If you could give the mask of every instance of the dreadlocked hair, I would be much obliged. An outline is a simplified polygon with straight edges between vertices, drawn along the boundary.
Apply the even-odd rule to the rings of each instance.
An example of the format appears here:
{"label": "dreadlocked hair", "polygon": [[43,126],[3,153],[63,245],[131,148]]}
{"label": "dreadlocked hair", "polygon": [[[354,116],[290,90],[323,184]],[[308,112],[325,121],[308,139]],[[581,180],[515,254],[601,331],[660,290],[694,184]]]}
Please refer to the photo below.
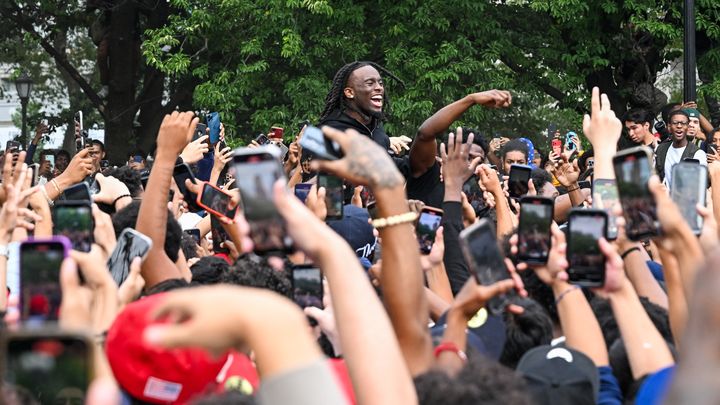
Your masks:
{"label": "dreadlocked hair", "polygon": [[[404,87],[405,83],[392,73],[383,67],[373,62],[365,61],[355,61],[345,65],[338,70],[334,76],[331,88],[328,93],[325,100],[325,107],[320,117],[320,121],[327,119],[334,111],[343,110],[347,107],[344,95],[344,89],[351,74],[356,70],[365,66],[371,66],[380,72],[398,82]],[[383,95],[383,110],[389,112],[390,110],[390,104],[386,92]]]}

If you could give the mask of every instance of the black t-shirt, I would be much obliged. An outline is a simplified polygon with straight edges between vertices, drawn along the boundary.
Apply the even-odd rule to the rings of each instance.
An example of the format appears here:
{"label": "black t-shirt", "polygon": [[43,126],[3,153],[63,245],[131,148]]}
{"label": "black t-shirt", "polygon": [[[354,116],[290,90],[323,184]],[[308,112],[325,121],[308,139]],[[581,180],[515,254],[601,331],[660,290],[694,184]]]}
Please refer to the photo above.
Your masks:
{"label": "black t-shirt", "polygon": [[432,167],[418,177],[413,177],[409,159],[407,156],[402,158],[394,158],[401,173],[407,181],[406,188],[407,199],[423,201],[427,206],[441,208],[444,200],[444,185],[440,178],[441,174],[441,169],[439,164],[435,162]]}
{"label": "black t-shirt", "polygon": [[327,118],[319,123],[319,127],[326,125],[336,129],[344,131],[348,129],[353,129],[364,135],[369,137],[386,150],[390,150],[390,142],[389,137],[386,133],[382,124],[379,120],[373,119],[371,123],[367,125],[364,125],[342,111],[336,111]]}

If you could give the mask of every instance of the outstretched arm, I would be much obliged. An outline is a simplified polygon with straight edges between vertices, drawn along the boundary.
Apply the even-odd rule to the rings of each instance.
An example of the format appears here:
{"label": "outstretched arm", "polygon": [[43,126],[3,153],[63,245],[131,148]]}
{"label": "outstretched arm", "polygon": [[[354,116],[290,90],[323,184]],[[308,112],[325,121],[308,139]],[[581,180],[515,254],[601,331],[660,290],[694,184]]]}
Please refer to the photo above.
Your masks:
{"label": "outstretched arm", "polygon": [[436,138],[446,133],[451,124],[457,120],[463,113],[476,104],[488,107],[501,108],[510,106],[512,98],[508,91],[492,90],[483,92],[471,94],[442,108],[426,120],[420,127],[410,150],[410,163],[413,178],[419,176],[435,164],[436,148]]}

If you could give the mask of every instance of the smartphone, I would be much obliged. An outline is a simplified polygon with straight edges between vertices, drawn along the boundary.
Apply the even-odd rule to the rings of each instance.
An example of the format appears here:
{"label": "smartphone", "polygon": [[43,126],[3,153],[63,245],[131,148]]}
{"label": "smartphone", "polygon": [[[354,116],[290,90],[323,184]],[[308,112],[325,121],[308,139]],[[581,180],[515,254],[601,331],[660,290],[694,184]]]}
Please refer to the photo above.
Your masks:
{"label": "smartphone", "polygon": [[107,160],[101,160],[100,163],[100,168],[103,170],[110,168],[110,162]]}
{"label": "smartphone", "polygon": [[294,192],[295,196],[299,199],[304,203],[305,203],[308,195],[312,187],[312,183],[298,183],[300,184],[296,184],[294,188]]}
{"label": "smartphone", "polygon": [[214,215],[226,218],[232,221],[234,219],[237,206],[232,200],[232,196],[219,188],[214,186],[207,182],[204,182],[202,191],[197,200],[197,205]]}
{"label": "smartphone", "polygon": [[697,213],[696,206],[699,204],[705,207],[706,203],[706,192],[708,172],[706,167],[698,164],[682,161],[672,167],[672,182],[670,192],[671,198],[677,205],[683,217],[689,224],[695,235],[700,235],[703,225],[703,218]]}
{"label": "smartphone", "polygon": [[565,149],[569,151],[575,151],[576,147],[572,139],[577,138],[577,134],[571,131],[566,134],[565,141]]}
{"label": "smartphone", "polygon": [[207,135],[207,125],[202,123],[198,123],[196,126],[193,138],[193,140],[196,140],[203,136]]}
{"label": "smartphone", "polygon": [[34,187],[38,182],[39,169],[40,165],[36,163],[30,165],[31,173],[31,187]]}
{"label": "smartphone", "polygon": [[70,240],[72,249],[83,252],[90,252],[94,239],[93,233],[94,229],[94,221],[90,201],[57,201],[54,205],[52,210],[53,230],[53,234],[67,237]]}
{"label": "smartphone", "polygon": [[616,177],[617,189],[626,223],[626,234],[630,240],[637,241],[660,234],[660,225],[658,220],[656,204],[653,197],[648,188],[648,181],[653,172],[652,165],[652,150],[645,145],[620,151],[612,158]]}
{"label": "smartphone", "polygon": [[209,140],[212,145],[214,145],[220,140],[221,124],[220,114],[217,112],[211,112],[206,116],[206,120],[209,130]]}
{"label": "smartphone", "polygon": [[605,210],[608,214],[608,223],[607,240],[615,240],[618,234],[617,217],[614,213],[615,209],[620,206],[620,202],[617,189],[616,181],[612,179],[595,179],[592,184],[592,196],[593,208]]}
{"label": "smartphone", "polygon": [[340,147],[336,142],[326,138],[319,128],[312,126],[308,126],[300,142],[300,146],[304,149],[306,149],[319,158],[326,160],[336,160],[342,158],[343,154]]}
{"label": "smartphone", "polygon": [[185,163],[177,164],[174,169],[173,178],[178,188],[182,194],[185,202],[187,203],[189,210],[194,212],[202,209],[196,204],[197,196],[186,187],[185,180],[189,179],[193,185],[197,183],[190,167]]}
{"label": "smartphone", "polygon": [[237,186],[240,191],[245,216],[249,223],[251,236],[254,243],[256,252],[262,252],[282,250],[289,250],[292,246],[292,241],[286,230],[286,223],[274,204],[273,191],[275,182],[285,175],[279,159],[279,149],[273,145],[267,145],[256,148],[240,148],[234,152],[233,161],[233,168]]}
{"label": "smartphone", "polygon": [[260,146],[268,144],[269,140],[269,138],[264,134],[260,134],[255,138],[255,142],[259,144]]}
{"label": "smartphone", "polygon": [[332,220],[333,219],[340,219],[343,217],[344,197],[343,180],[335,176],[323,173],[318,174],[318,189],[323,186],[326,190],[325,197],[325,202],[327,209],[327,214],[326,219]]}
{"label": "smartphone", "polygon": [[78,201],[91,202],[92,200],[90,189],[87,183],[83,181],[66,189],[59,198],[59,200],[74,201]]}
{"label": "smartphone", "polygon": [[118,237],[116,245],[107,263],[108,268],[113,278],[118,286],[122,284],[129,275],[131,263],[135,257],[139,257],[144,260],[152,246],[152,240],[145,235],[131,228],[125,228]]}
{"label": "smartphone", "polygon": [[16,332],[9,332],[3,337],[4,375],[4,383],[8,386],[15,387],[15,391],[27,397],[30,403],[49,404],[83,404],[92,377],[93,357],[93,344],[91,339],[86,335],[56,330],[30,329]]}
{"label": "smartphone", "polygon": [[83,121],[83,112],[81,111],[77,111],[74,116],[74,120],[75,124],[79,129],[79,131],[81,134],[84,128]]}
{"label": "smartphone", "polygon": [[421,254],[429,254],[434,243],[437,229],[440,227],[442,219],[443,213],[441,209],[430,207],[424,207],[420,214],[416,228],[416,236],[418,241]]}
{"label": "smartphone", "polygon": [[216,253],[227,254],[230,252],[228,248],[223,245],[224,241],[230,240],[230,237],[224,229],[221,223],[216,216],[210,214],[211,220],[211,234],[213,245],[213,252]]}
{"label": "smartphone", "polygon": [[486,207],[482,189],[481,189],[479,185],[477,175],[472,175],[464,184],[462,190],[473,209],[477,218]]}
{"label": "smartphone", "polygon": [[560,155],[562,154],[562,142],[560,139],[554,138],[551,143],[552,147],[552,150],[555,154]]}
{"label": "smartphone", "polygon": [[[320,269],[311,265],[297,265],[292,267],[292,277],[293,299],[301,308],[312,307],[323,309],[323,297],[324,293],[323,289],[322,276]],[[310,324],[314,326],[318,323],[314,318],[308,317]]]}
{"label": "smartphone", "polygon": [[551,240],[551,227],[553,219],[554,203],[553,199],[537,196],[527,196],[520,199],[520,208],[518,238],[518,256],[520,260],[530,264],[543,265],[547,263],[548,258],[552,243]]}
{"label": "smartphone", "polygon": [[17,154],[21,149],[21,143],[17,141],[11,140],[6,142],[6,152],[13,154]]}
{"label": "smartphone", "polygon": [[183,231],[190,236],[195,240],[196,244],[200,245],[201,241],[200,229],[194,228],[192,229],[187,229]]}
{"label": "smartphone", "polygon": [[569,264],[567,271],[570,283],[586,287],[600,287],[604,285],[605,279],[605,257],[599,247],[599,238],[606,238],[608,219],[608,215],[604,210],[592,209],[572,209],[568,217],[568,229],[566,257]]}
{"label": "smartphone", "polygon": [[283,139],[284,133],[284,128],[280,127],[276,127],[272,126],[270,130],[271,138],[278,138],[281,140]]}
{"label": "smartphone", "polygon": [[[499,246],[495,229],[491,222],[484,218],[460,232],[460,244],[468,265],[478,283],[484,285],[490,285],[500,280],[510,279],[511,275],[505,265],[504,256]],[[495,297],[487,302],[487,308],[492,314],[500,315],[508,304],[510,299],[517,294],[514,289],[504,295]]]}
{"label": "smartphone", "polygon": [[531,177],[532,168],[528,166],[512,164],[510,170],[508,184],[508,190],[511,198],[519,198],[527,194],[529,190],[528,183]]}
{"label": "smartphone", "polygon": [[60,282],[60,271],[62,263],[71,248],[69,240],[65,237],[59,236],[47,239],[34,239],[20,243],[20,295],[20,312],[21,320],[36,323],[57,320],[62,297]]}

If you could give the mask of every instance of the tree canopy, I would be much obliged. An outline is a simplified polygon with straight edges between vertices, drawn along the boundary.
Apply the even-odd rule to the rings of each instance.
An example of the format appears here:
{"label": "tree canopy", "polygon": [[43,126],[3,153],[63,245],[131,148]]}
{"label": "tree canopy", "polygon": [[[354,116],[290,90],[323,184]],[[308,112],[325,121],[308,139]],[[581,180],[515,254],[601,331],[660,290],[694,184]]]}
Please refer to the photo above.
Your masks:
{"label": "tree canopy", "polygon": [[[93,109],[104,124],[111,153],[122,154],[136,144],[149,149],[163,114],[176,108],[220,111],[236,145],[276,125],[285,127],[289,136],[303,119],[317,120],[335,71],[348,61],[367,60],[381,64],[399,80],[385,79],[392,109],[386,126],[390,135],[413,135],[424,119],[442,106],[469,93],[491,88],[510,89],[514,94],[514,108],[504,112],[471,109],[462,121],[487,135],[525,136],[545,142],[539,135],[552,122],[562,130],[580,129],[581,113],[586,112],[588,89],[596,85],[608,94],[618,115],[630,107],[658,108],[669,100],[656,87],[659,72],[682,55],[682,2],[670,0],[507,0],[503,1],[437,0],[352,1],[348,0],[150,0],[32,1],[8,0],[0,8],[5,51],[2,61],[35,72],[41,60],[61,76],[71,104],[64,117],[74,108]],[[696,0],[698,70],[705,104],[719,125],[720,62],[720,3],[713,0]],[[101,84],[94,51],[99,35],[91,36],[100,27],[108,44],[109,92],[105,99],[98,94]],[[18,39],[26,49],[18,52]]]}

